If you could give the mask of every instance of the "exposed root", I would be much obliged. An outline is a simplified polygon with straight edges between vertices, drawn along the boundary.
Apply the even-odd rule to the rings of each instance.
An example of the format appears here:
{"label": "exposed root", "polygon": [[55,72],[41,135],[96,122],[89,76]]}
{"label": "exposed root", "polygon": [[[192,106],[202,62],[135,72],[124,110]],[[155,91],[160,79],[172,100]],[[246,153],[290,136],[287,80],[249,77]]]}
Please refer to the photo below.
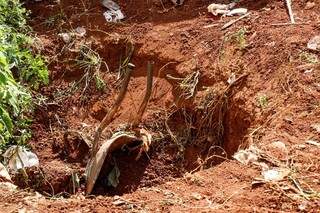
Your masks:
{"label": "exposed root", "polygon": [[153,62],[148,62],[147,73],[147,87],[145,95],[143,100],[141,104],[137,113],[137,115],[133,122],[132,126],[135,127],[140,123],[144,112],[145,112],[146,108],[150,98],[152,92],[153,78]]}
{"label": "exposed root", "polygon": [[200,121],[199,126],[199,130],[197,138],[199,138],[200,142],[204,140],[210,142],[210,145],[214,145],[211,143],[217,142],[216,145],[222,146],[222,140],[224,132],[224,127],[223,123],[225,115],[227,111],[229,98],[233,95],[233,88],[241,83],[243,79],[249,75],[245,74],[237,78],[234,82],[230,83],[226,89],[218,96],[212,93],[215,91],[209,90],[209,91],[202,107],[204,111],[200,113],[204,115]]}
{"label": "exposed root", "polygon": [[194,97],[199,80],[200,73],[199,70],[188,75],[184,78],[178,78],[167,75],[168,78],[175,80],[180,81],[178,85],[181,90],[181,97],[187,99]]}
{"label": "exposed root", "polygon": [[124,77],[122,86],[119,94],[115,102],[110,110],[103,119],[100,124],[94,136],[93,144],[93,148],[91,154],[91,158],[93,158],[97,152],[98,150],[99,144],[99,140],[104,129],[110,124],[114,117],[125,96],[132,72],[132,66],[128,66],[125,77]]}

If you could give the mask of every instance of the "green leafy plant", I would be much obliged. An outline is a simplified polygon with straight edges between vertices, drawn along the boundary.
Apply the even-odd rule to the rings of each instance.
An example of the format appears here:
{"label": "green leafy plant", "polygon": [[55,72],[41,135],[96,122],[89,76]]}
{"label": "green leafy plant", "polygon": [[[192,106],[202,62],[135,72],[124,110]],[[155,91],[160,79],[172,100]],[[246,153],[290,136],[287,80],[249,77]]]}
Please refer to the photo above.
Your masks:
{"label": "green leafy plant", "polygon": [[96,87],[99,90],[104,90],[106,85],[102,78],[101,79],[100,72],[101,66],[104,65],[108,68],[107,64],[103,61],[99,54],[88,46],[84,45],[80,48],[80,53],[78,58],[76,62],[79,67],[85,71],[83,78],[81,78],[79,82],[83,81],[84,79],[85,85],[83,92],[84,93],[86,89],[93,77],[95,81]]}
{"label": "green leafy plant", "polygon": [[300,59],[301,61],[313,64],[315,64],[319,63],[319,59],[318,59],[317,55],[311,53],[305,52],[301,52],[299,56],[300,56]]}
{"label": "green leafy plant", "polygon": [[258,103],[259,107],[263,108],[263,109],[267,107],[268,105],[268,97],[266,95],[262,95],[258,97]]}
{"label": "green leafy plant", "polygon": [[246,28],[244,27],[240,29],[236,32],[230,36],[225,39],[228,40],[235,41],[238,45],[239,49],[242,50],[246,49],[248,46],[248,44],[246,40],[247,34],[248,32]]}
{"label": "green leafy plant", "polygon": [[28,129],[30,122],[29,116],[32,111],[32,104],[31,89],[38,89],[40,85],[48,83],[48,72],[42,57],[38,55],[34,56],[32,49],[32,39],[28,34],[28,27],[26,24],[26,18],[27,12],[22,6],[18,0],[0,0],[0,149],[11,143],[24,143],[29,139],[31,135]]}

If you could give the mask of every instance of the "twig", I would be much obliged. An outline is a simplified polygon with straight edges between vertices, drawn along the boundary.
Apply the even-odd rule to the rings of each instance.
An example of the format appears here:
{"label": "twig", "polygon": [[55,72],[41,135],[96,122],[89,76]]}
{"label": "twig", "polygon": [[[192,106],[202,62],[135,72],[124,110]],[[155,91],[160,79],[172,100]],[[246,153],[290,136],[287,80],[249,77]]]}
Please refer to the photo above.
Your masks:
{"label": "twig", "polygon": [[291,0],[286,0],[286,3],[290,19],[291,23],[294,24],[295,24],[295,22],[292,10],[291,4]]}
{"label": "twig", "polygon": [[110,110],[105,116],[101,122],[95,133],[93,142],[92,144],[93,148],[91,154],[91,158],[93,158],[97,152],[98,150],[99,144],[99,140],[103,131],[111,122],[118,109],[124,98],[127,91],[128,84],[131,76],[132,71],[134,67],[132,64],[127,64],[129,65],[126,70],[125,76],[123,80],[122,86],[120,90],[119,94],[114,104]]}
{"label": "twig", "polygon": [[221,30],[223,30],[229,27],[235,23],[246,17],[250,15],[252,13],[248,12],[250,13],[247,13],[243,15],[236,19],[230,21],[222,26]]}
{"label": "twig", "polygon": [[137,115],[133,122],[133,127],[134,127],[138,126],[141,121],[143,114],[145,111],[149,100],[152,92],[153,78],[153,66],[154,62],[150,62],[149,60],[147,67],[147,87],[145,95],[143,100],[141,104],[137,113]]}
{"label": "twig", "polygon": [[308,25],[313,23],[309,22],[305,22],[293,23],[289,22],[291,23],[279,23],[269,24],[272,26],[284,26],[299,25]]}

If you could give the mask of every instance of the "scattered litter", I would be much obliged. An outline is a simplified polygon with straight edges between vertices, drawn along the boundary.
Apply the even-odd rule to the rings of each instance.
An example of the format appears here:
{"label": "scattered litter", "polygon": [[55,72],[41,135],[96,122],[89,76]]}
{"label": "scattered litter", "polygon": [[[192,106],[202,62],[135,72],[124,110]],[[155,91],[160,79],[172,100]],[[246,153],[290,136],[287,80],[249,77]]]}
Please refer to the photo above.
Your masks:
{"label": "scattered litter", "polygon": [[0,179],[4,178],[5,179],[9,181],[11,181],[11,178],[5,166],[1,163],[0,164]]}
{"label": "scattered litter", "polygon": [[78,36],[78,37],[82,37],[85,36],[86,32],[86,29],[83,27],[77,27],[73,32],[69,32],[59,33],[58,36],[62,38],[62,40],[66,43],[70,43],[72,40],[74,38]]}
{"label": "scattered litter", "polygon": [[211,13],[216,16],[220,14],[224,14],[228,13],[231,9],[235,7],[236,3],[224,4],[218,4],[212,3],[214,4],[210,4],[207,8],[209,13]]}
{"label": "scattered litter", "polygon": [[79,35],[77,36],[83,37],[86,33],[86,29],[83,27],[77,27],[75,30],[75,32]]}
{"label": "scattered litter", "polygon": [[115,10],[120,10],[120,6],[118,4],[111,0],[103,0],[102,3],[103,6],[110,10],[117,11]]}
{"label": "scattered litter", "polygon": [[232,72],[227,81],[229,85],[233,84],[236,80],[235,74],[233,73]]}
{"label": "scattered litter", "polygon": [[214,4],[210,4],[207,8],[209,13],[211,13],[216,16],[219,15],[227,16],[242,15],[246,14],[249,11],[245,8],[238,8],[232,9],[235,7],[236,3],[224,4],[218,4],[212,3]]}
{"label": "scattered litter", "polygon": [[9,147],[3,155],[3,156],[5,159],[5,163],[9,165],[8,166],[9,168],[14,170],[17,171],[20,169],[22,169],[28,167],[38,166],[39,165],[39,161],[37,156],[33,153],[29,151],[26,150],[25,147],[19,146],[14,145],[14,146]]}
{"label": "scattered litter", "polygon": [[125,18],[121,10],[119,5],[111,0],[103,0],[102,3],[102,5],[108,9],[107,11],[103,13],[104,16],[107,22],[117,22]]}
{"label": "scattered litter", "polygon": [[266,169],[262,169],[262,173],[261,171],[262,177],[257,178],[256,177],[252,183],[252,185],[257,185],[266,183],[271,182],[277,182],[282,180],[290,174],[290,170],[288,168],[284,168],[276,167],[278,168]]}
{"label": "scattered litter", "polygon": [[286,168],[273,168],[268,170],[262,171],[262,174],[264,181],[269,182],[281,181],[282,180],[287,176],[290,174],[290,170]]}
{"label": "scattered litter", "polygon": [[305,8],[303,9],[308,10],[313,8],[317,5],[316,4],[315,2],[307,2]]}
{"label": "scattered litter", "polygon": [[256,163],[258,160],[258,151],[254,146],[250,146],[248,149],[244,150],[240,150],[233,155],[233,158],[240,162],[241,163],[245,165],[248,165],[250,163]]}
{"label": "scattered litter", "polygon": [[307,48],[311,50],[318,51],[320,51],[320,35],[316,35],[318,36],[315,36],[311,39],[309,41],[307,45]]}
{"label": "scattered litter", "polygon": [[103,14],[107,22],[117,22],[125,18],[124,17],[124,16],[122,12],[120,11],[122,10],[111,11],[113,10],[109,10],[103,13]]}
{"label": "scattered litter", "polygon": [[59,33],[58,36],[60,36],[65,43],[69,43],[71,41],[71,37],[72,37],[70,33]]}
{"label": "scattered litter", "polygon": [[312,145],[320,147],[320,142],[313,140],[307,140],[306,143]]}
{"label": "scattered litter", "polygon": [[244,8],[237,8],[235,9],[234,9],[227,13],[226,16],[236,16],[234,15],[238,16],[241,15],[239,16],[246,14],[248,11],[248,9]]}

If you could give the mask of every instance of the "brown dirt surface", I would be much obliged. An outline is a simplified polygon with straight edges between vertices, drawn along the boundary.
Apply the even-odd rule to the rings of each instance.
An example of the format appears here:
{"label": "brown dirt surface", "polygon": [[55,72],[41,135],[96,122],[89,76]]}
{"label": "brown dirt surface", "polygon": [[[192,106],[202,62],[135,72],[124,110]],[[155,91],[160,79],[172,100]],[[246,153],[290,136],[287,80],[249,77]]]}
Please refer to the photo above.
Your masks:
{"label": "brown dirt surface", "polygon": [[[182,6],[174,7],[170,0],[133,1],[117,0],[126,18],[118,23],[107,23],[102,15],[105,10],[98,1],[91,0],[71,1],[37,1],[29,0],[24,3],[31,12],[30,23],[38,40],[35,50],[42,53],[48,61],[51,83],[39,91],[47,100],[37,105],[32,126],[33,136],[29,144],[40,160],[40,168],[28,170],[28,181],[17,175],[12,180],[20,189],[15,189],[5,183],[0,183],[0,212],[213,212],[320,212],[320,146],[320,97],[320,53],[307,49],[307,42],[314,36],[320,34],[320,0],[312,0],[316,4],[311,8],[306,8],[307,0],[293,1],[293,9],[298,25],[288,25],[289,19],[284,1],[260,0],[241,0],[239,6],[248,8],[251,14],[225,30],[221,30],[222,25],[238,17],[215,17],[207,13],[207,6],[213,1],[201,0],[186,0]],[[109,155],[91,196],[84,196],[85,184],[84,174],[94,131],[112,105],[119,91],[121,80],[119,68],[128,55],[133,45],[134,51],[130,62],[135,65],[128,92],[115,117],[102,136],[103,140],[109,139],[113,131],[123,130],[136,114],[145,92],[147,61],[154,61],[154,82],[152,95],[140,126],[152,133],[153,141],[148,152],[136,159],[139,150],[126,147]],[[244,165],[232,158],[235,151],[254,145],[263,153],[264,163],[274,166],[284,165],[291,170],[290,176],[279,182],[252,184],[262,174],[259,165]],[[97,87],[95,77],[97,73],[79,66],[78,60],[83,60],[83,53],[94,55],[104,61],[98,69],[99,75],[105,86],[102,90]],[[108,175],[115,164],[120,171],[119,184],[116,188],[108,185]],[[69,43],[65,43],[58,34],[74,32],[77,27],[85,27],[86,33],[83,37],[74,35]],[[231,75],[241,78],[230,86],[227,82]],[[79,177],[79,187],[74,182],[75,176]],[[277,146],[279,141],[285,148]]]}

